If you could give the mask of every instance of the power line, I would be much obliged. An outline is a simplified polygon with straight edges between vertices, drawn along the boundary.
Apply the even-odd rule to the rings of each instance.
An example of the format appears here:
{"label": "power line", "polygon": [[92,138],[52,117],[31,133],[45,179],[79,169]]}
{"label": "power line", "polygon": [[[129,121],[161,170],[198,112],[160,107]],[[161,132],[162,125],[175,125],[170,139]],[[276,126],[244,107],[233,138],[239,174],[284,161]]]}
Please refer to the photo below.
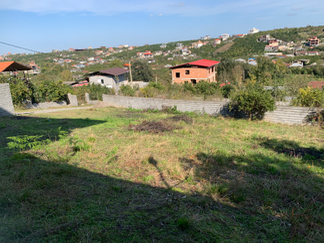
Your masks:
{"label": "power line", "polygon": [[0,41],[0,43],[6,45],[21,49],[33,52],[40,52],[32,49],[25,48],[17,45],[16,45]]}

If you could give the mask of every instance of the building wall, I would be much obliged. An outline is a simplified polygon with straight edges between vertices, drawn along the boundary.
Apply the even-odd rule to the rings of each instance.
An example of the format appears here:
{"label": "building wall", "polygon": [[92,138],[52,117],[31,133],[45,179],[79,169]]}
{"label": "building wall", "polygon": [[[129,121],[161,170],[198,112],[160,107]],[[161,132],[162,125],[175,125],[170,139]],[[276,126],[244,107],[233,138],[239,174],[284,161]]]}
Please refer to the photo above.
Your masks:
{"label": "building wall", "polygon": [[[183,100],[159,99],[151,98],[131,97],[119,96],[107,95],[103,95],[103,101],[110,106],[126,108],[143,109],[157,109],[161,110],[165,107],[172,107],[176,106],[178,111],[185,112],[198,112],[205,113],[213,115],[220,114],[224,116],[232,116],[231,112],[227,108],[228,99],[224,99],[223,101],[205,101]],[[308,107],[298,107],[288,106],[285,104],[277,103],[277,108],[275,111],[266,113],[264,119],[266,121],[277,123],[281,123],[293,125],[296,124],[302,124],[306,116],[312,113],[314,110]]]}
{"label": "building wall", "polygon": [[14,109],[11,95],[10,91],[10,87],[8,83],[3,83],[5,84],[0,84],[0,117],[2,116],[6,116],[14,114]]}
{"label": "building wall", "polygon": [[[119,87],[124,84],[125,85],[129,84],[128,83],[128,81],[124,74],[118,76],[118,79],[115,79],[114,77],[106,75],[98,75],[90,76],[89,78],[90,84],[98,84],[105,86],[109,88],[114,88],[115,90],[119,90]],[[101,81],[103,78],[104,83],[102,84]]]}
{"label": "building wall", "polygon": [[[207,80],[208,78],[210,82],[215,82],[216,80],[215,76],[216,72],[216,67],[213,67],[213,72],[211,68],[193,67],[178,67],[180,68],[176,68],[172,69],[172,79],[173,83],[183,83],[187,80],[190,84],[191,79],[195,79],[197,83],[198,82],[202,80]],[[176,73],[180,73],[180,78],[176,78]],[[185,74],[187,70],[189,70],[189,74]]]}

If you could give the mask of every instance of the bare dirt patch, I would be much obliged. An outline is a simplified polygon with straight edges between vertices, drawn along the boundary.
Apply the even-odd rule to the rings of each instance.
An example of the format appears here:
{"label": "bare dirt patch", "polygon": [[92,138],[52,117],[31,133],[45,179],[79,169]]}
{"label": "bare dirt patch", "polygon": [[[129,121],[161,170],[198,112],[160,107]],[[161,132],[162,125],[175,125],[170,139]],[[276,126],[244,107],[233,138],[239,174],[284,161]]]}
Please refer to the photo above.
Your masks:
{"label": "bare dirt patch", "polygon": [[150,133],[161,133],[169,131],[172,131],[176,129],[180,129],[184,128],[175,124],[176,123],[182,121],[183,121],[188,124],[192,124],[194,120],[190,117],[186,115],[175,115],[175,116],[167,118],[162,120],[156,121],[144,121],[140,124],[136,125],[129,125],[129,130],[132,130],[140,132],[141,131],[147,131]]}
{"label": "bare dirt patch", "polygon": [[215,50],[213,54],[221,53],[226,51],[229,50],[231,46],[235,44],[234,42],[229,42],[231,43],[226,44],[223,46]]}
{"label": "bare dirt patch", "polygon": [[129,125],[129,129],[132,130],[140,132],[143,131],[147,131],[150,133],[155,133],[153,134],[161,133],[169,131],[172,131],[176,129],[181,129],[182,127],[177,126],[165,120],[161,120],[159,121],[144,121],[140,124],[136,125]]}

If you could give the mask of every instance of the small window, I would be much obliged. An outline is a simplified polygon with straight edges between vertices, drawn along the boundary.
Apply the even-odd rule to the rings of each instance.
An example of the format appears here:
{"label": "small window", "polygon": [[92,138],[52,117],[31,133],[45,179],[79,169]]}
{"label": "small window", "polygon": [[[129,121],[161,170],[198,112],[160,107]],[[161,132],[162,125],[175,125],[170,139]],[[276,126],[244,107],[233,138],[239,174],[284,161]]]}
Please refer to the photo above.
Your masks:
{"label": "small window", "polygon": [[188,75],[190,74],[190,70],[185,70],[185,74]]}
{"label": "small window", "polygon": [[176,72],[176,78],[180,78],[180,73],[178,72]]}
{"label": "small window", "polygon": [[104,84],[104,79],[101,79],[101,84]]}

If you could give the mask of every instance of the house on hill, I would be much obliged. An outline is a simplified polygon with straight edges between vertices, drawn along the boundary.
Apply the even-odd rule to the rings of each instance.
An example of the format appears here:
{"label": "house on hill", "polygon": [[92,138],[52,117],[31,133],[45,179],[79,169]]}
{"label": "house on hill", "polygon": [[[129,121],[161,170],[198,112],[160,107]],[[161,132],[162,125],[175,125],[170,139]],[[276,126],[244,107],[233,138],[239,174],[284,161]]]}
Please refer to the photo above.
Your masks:
{"label": "house on hill", "polygon": [[315,36],[308,39],[308,45],[311,46],[315,46],[319,45],[319,41],[321,41]]}
{"label": "house on hill", "polygon": [[196,84],[197,82],[202,81],[216,82],[216,65],[220,62],[211,60],[210,60],[203,59],[195,61],[186,63],[171,67],[170,68],[172,71],[172,83],[183,83],[186,81]]}
{"label": "house on hill", "polygon": [[250,31],[249,29],[249,34],[254,34],[259,32],[259,29],[256,29],[254,26]]}
{"label": "house on hill", "polygon": [[89,80],[90,84],[96,84],[108,87],[109,88],[113,88],[118,91],[121,85],[127,85],[128,83],[128,76],[129,70],[123,68],[115,67],[113,68],[107,69],[94,72],[89,74]]}

